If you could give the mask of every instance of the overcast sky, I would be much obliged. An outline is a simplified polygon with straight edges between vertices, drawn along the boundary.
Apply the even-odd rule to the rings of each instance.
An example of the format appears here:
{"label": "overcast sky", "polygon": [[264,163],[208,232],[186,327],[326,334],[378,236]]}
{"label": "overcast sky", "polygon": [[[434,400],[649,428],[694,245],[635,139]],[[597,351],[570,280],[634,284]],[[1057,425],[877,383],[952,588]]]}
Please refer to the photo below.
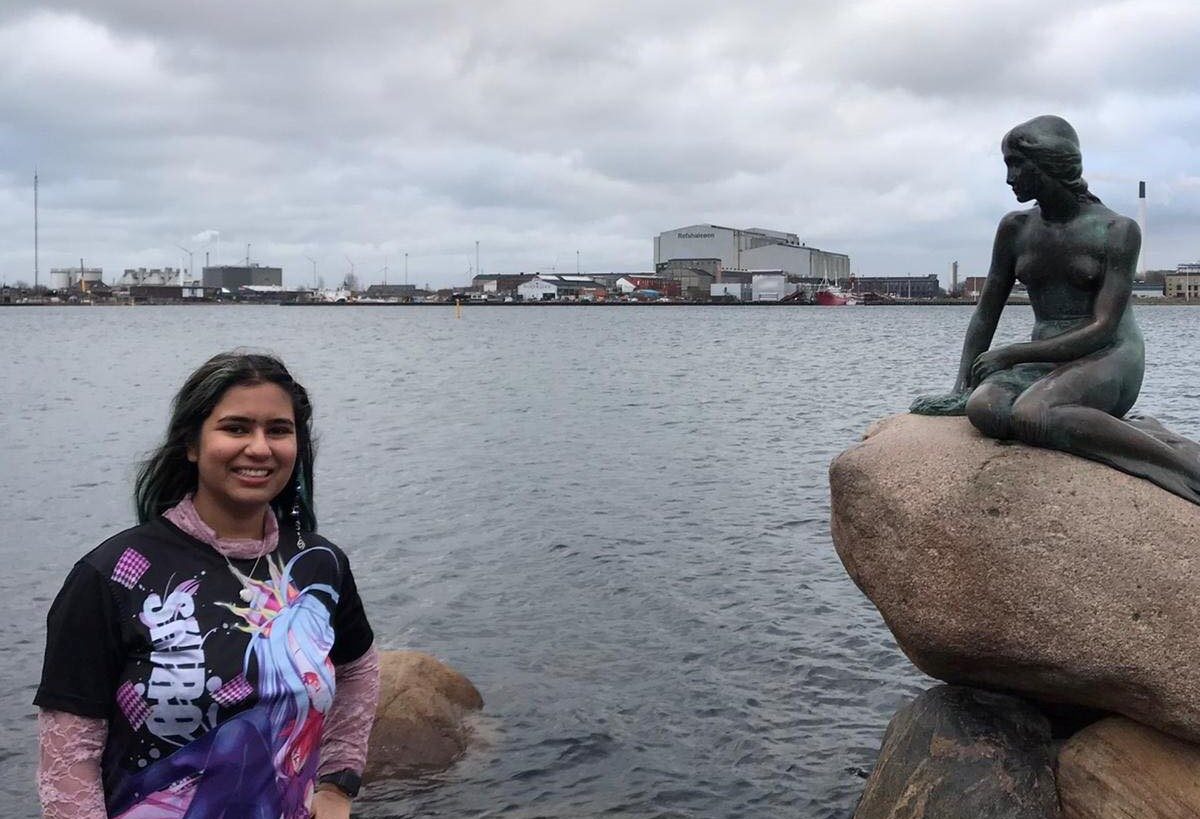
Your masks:
{"label": "overcast sky", "polygon": [[360,280],[401,282],[407,252],[410,283],[439,285],[468,282],[479,241],[482,272],[551,271],[595,272],[651,270],[653,235],[670,228],[702,223],[792,231],[808,244],[850,255],[852,271],[867,275],[939,272],[958,258],[964,275],[984,274],[995,224],[1015,203],[1005,183],[998,142],[1008,128],[1037,114],[1059,113],[1074,123],[1083,144],[1085,177],[1107,205],[1136,218],[1138,179],[1149,181],[1146,266],[1160,269],[1200,258],[1200,4],[1195,0],[938,2],[934,0],[681,2],[328,1],[78,2],[4,0],[0,15],[0,279],[33,281],[33,168],[40,174],[40,272],[85,261],[114,281],[126,267],[182,266],[193,249],[197,275],[207,252],[213,263],[244,259],[283,267],[286,285],[311,284],[314,270],[331,286],[353,267]]}

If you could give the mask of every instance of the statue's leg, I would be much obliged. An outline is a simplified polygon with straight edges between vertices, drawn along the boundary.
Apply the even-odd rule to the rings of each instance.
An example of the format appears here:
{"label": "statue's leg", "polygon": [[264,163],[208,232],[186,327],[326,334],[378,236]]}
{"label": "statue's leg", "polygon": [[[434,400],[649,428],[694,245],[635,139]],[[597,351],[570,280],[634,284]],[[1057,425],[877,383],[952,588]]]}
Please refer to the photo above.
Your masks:
{"label": "statue's leg", "polygon": [[966,404],[965,411],[969,420],[980,432],[989,437],[1004,440],[1014,437],[1011,415],[1014,403],[1020,392],[1010,385],[986,380],[975,388]]}
{"label": "statue's leg", "polygon": [[1132,402],[1121,369],[1102,355],[1063,365],[1022,392],[1010,409],[1013,438],[1035,446],[1060,450],[1105,463],[1128,473],[1144,478],[1200,504],[1200,462],[1114,415],[1125,411]]}

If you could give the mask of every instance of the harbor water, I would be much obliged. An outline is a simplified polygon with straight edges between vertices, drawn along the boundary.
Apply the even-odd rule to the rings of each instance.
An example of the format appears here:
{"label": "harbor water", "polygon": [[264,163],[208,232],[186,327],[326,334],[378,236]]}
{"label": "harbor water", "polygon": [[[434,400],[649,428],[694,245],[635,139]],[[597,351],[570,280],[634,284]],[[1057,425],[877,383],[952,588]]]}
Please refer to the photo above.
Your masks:
{"label": "harbor water", "polygon": [[[959,307],[736,308],[466,307],[456,320],[453,307],[200,307],[0,308],[0,518],[4,523],[1,576],[0,752],[7,774],[0,782],[0,815],[36,816],[34,692],[40,671],[46,609],[73,562],[106,536],[132,524],[131,481],[137,462],[163,433],[171,397],[189,371],[214,352],[244,345],[278,352],[312,392],[319,443],[316,484],[321,531],[348,551],[381,647],[432,652],[469,676],[486,698],[475,745],[458,765],[426,780],[371,785],[356,811],[362,817],[849,817],[891,713],[931,682],[911,667],[875,611],[842,571],[829,534],[828,462],[878,418],[903,410],[915,395],[950,387],[970,309]],[[1138,408],[1187,436],[1200,439],[1200,360],[1195,357],[1198,310],[1157,306],[1138,309],[1151,361]],[[1033,320],[1029,308],[1009,307],[997,340],[1025,338]]]}

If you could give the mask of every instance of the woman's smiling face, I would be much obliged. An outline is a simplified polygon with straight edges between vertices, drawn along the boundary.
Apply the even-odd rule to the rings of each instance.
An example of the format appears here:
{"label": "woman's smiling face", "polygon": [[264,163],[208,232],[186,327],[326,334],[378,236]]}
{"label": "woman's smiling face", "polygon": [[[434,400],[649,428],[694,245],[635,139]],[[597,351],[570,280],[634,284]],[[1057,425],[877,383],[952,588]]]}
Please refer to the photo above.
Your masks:
{"label": "woman's smiling face", "polygon": [[[286,391],[274,383],[236,385],[228,389],[203,423],[197,443],[188,449],[188,459],[198,466],[198,485],[193,502],[202,518],[222,536],[261,537],[261,521],[270,503],[287,484],[292,474],[297,455],[297,437],[292,399]],[[254,525],[259,527],[258,534],[253,534]],[[246,525],[250,526],[251,535],[246,534]]]}

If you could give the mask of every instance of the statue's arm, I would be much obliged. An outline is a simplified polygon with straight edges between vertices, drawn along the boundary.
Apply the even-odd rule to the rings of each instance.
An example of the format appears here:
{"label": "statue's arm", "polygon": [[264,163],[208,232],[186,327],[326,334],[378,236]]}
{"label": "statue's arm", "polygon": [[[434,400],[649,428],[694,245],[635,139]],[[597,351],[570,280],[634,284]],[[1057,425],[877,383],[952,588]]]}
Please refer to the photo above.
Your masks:
{"label": "statue's arm", "polygon": [[971,390],[981,380],[973,376],[973,363],[991,344],[1001,313],[1014,284],[1017,237],[1024,217],[1019,211],[1007,215],[1002,219],[996,233],[989,270],[984,287],[967,329],[955,384],[951,393],[918,396],[910,406],[910,412],[926,415],[963,415]]}
{"label": "statue's arm", "polygon": [[1024,217],[1023,213],[1009,213],[1002,219],[995,236],[990,266],[983,290],[969,324],[965,337],[956,381],[953,392],[961,393],[976,385],[979,380],[972,377],[972,367],[978,356],[989,348],[998,324],[1000,316],[1015,283],[1016,238]]}
{"label": "statue's arm", "polygon": [[1016,344],[1004,350],[1011,363],[1032,362],[1059,362],[1076,360],[1106,347],[1114,341],[1122,317],[1130,300],[1136,264],[1141,242],[1140,231],[1135,221],[1122,217],[1110,223],[1107,228],[1103,279],[1095,302],[1091,321],[1066,333],[1047,339]]}

